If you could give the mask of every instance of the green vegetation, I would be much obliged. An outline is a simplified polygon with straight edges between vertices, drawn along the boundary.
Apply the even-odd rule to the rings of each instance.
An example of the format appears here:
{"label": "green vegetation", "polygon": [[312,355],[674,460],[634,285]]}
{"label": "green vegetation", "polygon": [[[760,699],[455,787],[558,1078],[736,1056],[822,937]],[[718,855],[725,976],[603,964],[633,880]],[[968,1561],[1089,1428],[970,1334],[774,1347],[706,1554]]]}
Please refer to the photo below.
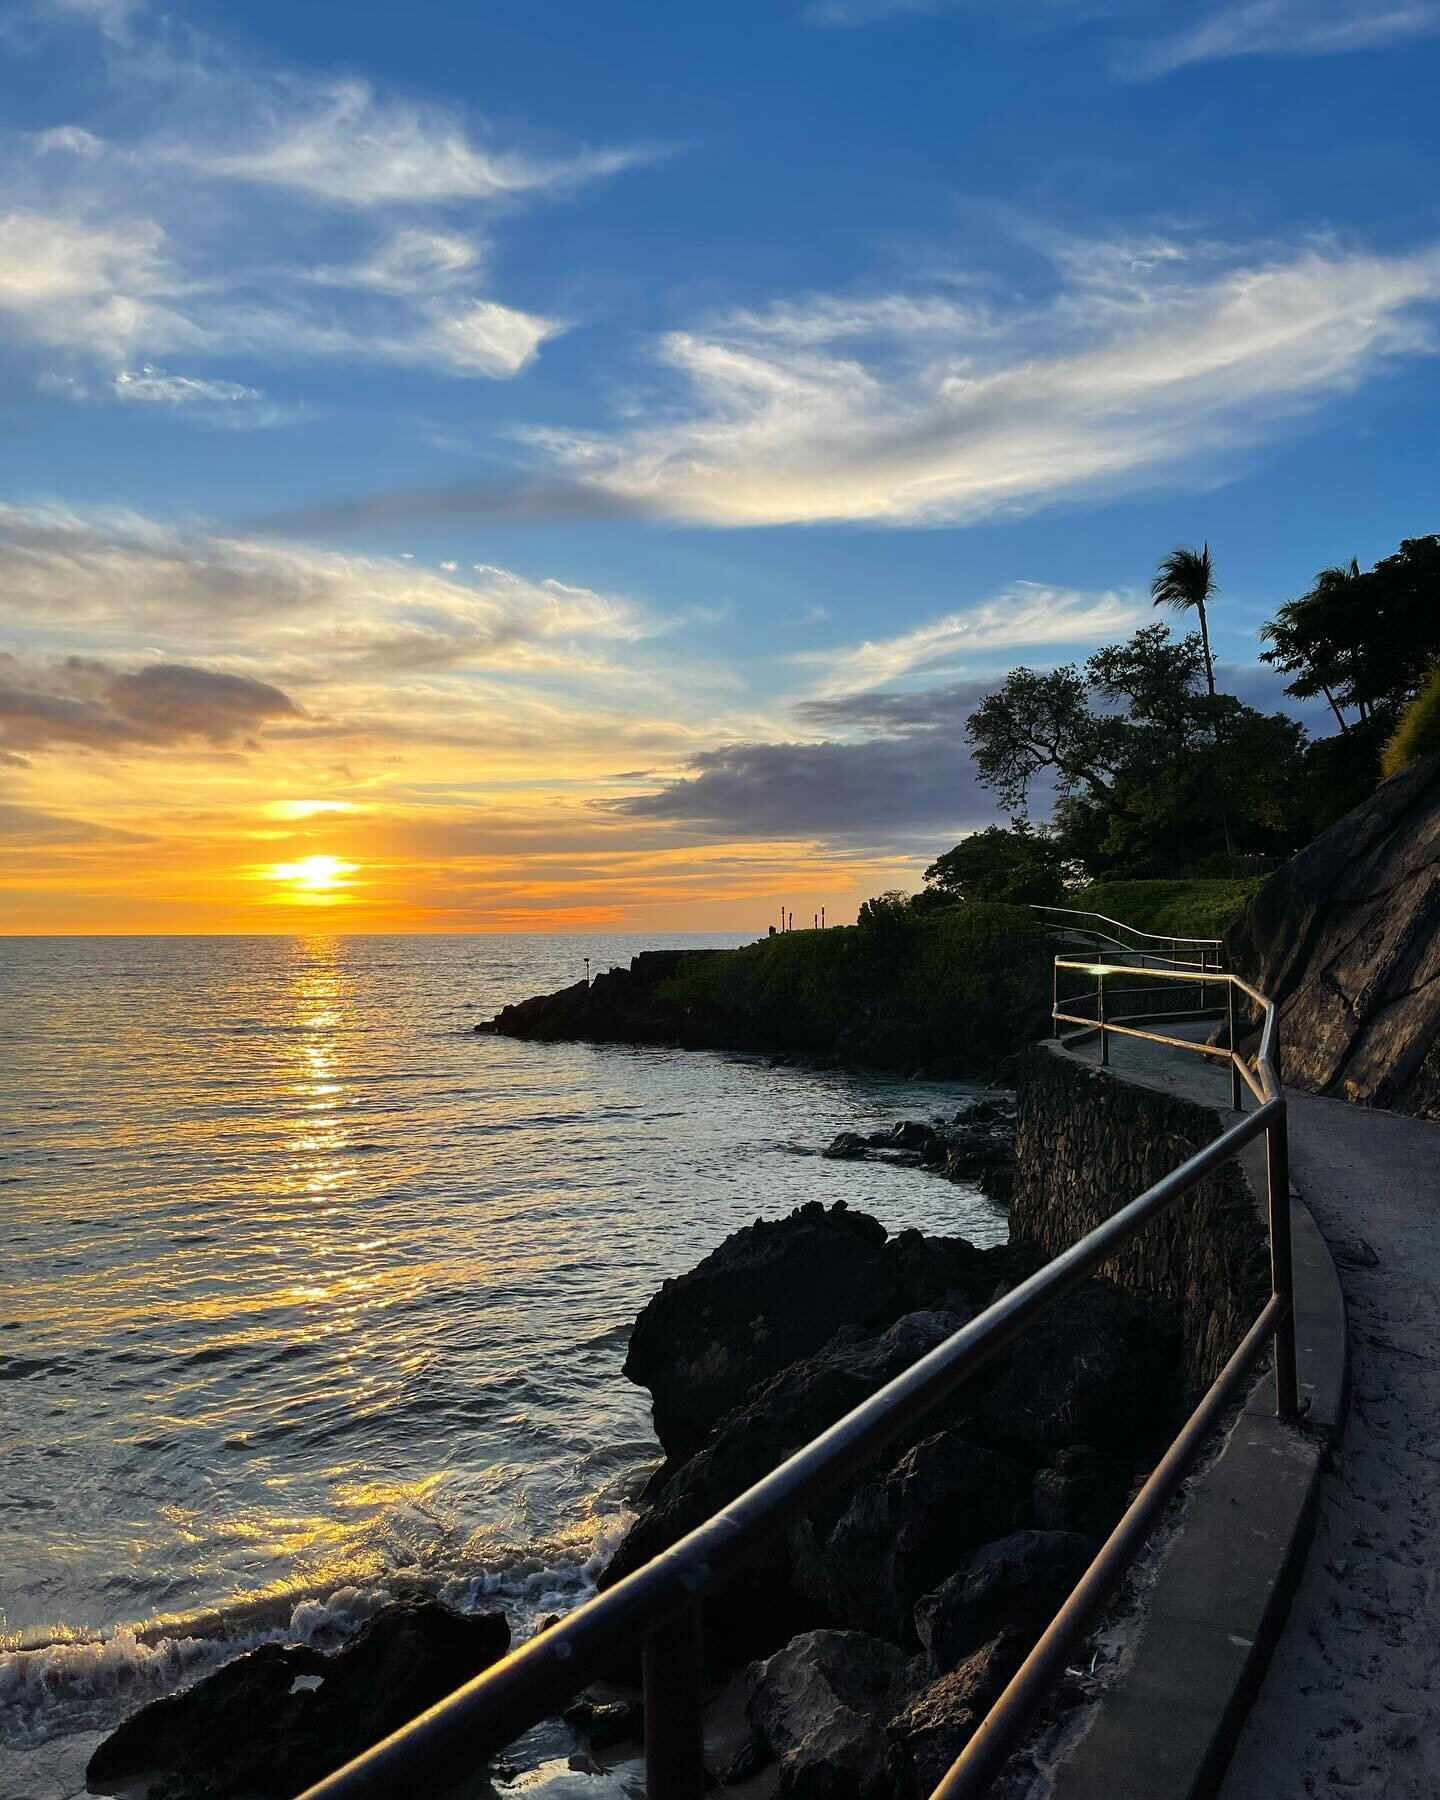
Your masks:
{"label": "green vegetation", "polygon": [[1027,908],[985,903],[928,911],[895,894],[870,907],[864,925],[780,934],[743,948],[683,960],[657,993],[664,1002],[742,1026],[757,1041],[801,1048],[836,1048],[887,1063],[932,1063],[937,1060],[981,1068],[1031,1034],[1044,985],[1042,971],[1049,947]]}
{"label": "green vegetation", "polygon": [[1195,937],[1221,937],[1261,884],[1263,876],[1220,879],[1201,879],[1110,881],[1081,889],[1064,903],[1077,908],[1098,912],[1141,930],[1164,935]]}
{"label": "green vegetation", "polygon": [[1405,710],[1394,733],[1385,745],[1382,757],[1382,769],[1386,776],[1393,775],[1416,758],[1440,752],[1440,665],[1437,665],[1416,697]]}

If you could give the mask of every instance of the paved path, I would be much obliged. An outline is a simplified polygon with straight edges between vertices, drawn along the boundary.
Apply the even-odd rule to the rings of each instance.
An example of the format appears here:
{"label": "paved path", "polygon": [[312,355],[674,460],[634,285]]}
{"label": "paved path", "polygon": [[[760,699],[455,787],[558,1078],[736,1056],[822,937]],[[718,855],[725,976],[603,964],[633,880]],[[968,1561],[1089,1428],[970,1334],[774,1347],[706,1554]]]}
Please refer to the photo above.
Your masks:
{"label": "paved path", "polygon": [[[1351,1407],[1342,1449],[1324,1478],[1318,1528],[1287,1624],[1221,1790],[1221,1800],[1298,1800],[1311,1796],[1384,1796],[1386,1800],[1434,1800],[1440,1793],[1440,1126],[1290,1092],[1291,1177],[1330,1242],[1346,1297],[1351,1349]],[[1117,1040],[1111,1056],[1116,1070],[1221,1107],[1229,1102],[1224,1066]]]}

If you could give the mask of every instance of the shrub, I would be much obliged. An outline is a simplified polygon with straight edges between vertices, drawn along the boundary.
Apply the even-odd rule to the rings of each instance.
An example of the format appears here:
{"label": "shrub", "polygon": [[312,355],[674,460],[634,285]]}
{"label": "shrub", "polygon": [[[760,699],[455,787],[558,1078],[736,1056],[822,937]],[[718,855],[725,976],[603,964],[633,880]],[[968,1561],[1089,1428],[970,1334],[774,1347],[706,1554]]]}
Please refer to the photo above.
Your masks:
{"label": "shrub", "polygon": [[1066,903],[1079,909],[1096,911],[1142,931],[1186,937],[1221,937],[1265,878],[1257,876],[1220,879],[1135,880],[1100,883],[1079,892]]}
{"label": "shrub", "polygon": [[1387,778],[1418,758],[1440,752],[1440,664],[1431,672],[1420,692],[1402,713],[1398,726],[1385,745],[1382,755],[1382,772]]}

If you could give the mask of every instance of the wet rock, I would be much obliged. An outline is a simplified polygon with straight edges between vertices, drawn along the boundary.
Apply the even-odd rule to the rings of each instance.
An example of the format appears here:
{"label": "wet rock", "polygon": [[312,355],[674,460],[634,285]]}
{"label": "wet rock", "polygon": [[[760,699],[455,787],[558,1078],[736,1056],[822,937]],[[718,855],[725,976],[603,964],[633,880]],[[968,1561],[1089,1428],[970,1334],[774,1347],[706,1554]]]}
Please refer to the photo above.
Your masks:
{"label": "wet rock", "polygon": [[833,1617],[899,1643],[914,1642],[912,1616],[916,1602],[962,1564],[977,1547],[1012,1530],[1030,1487],[1030,1471],[1007,1456],[969,1444],[949,1432],[938,1432],[910,1448],[885,1475],[855,1492],[822,1546],[802,1558],[797,1575],[800,1588],[822,1602]]}
{"label": "wet rock", "polygon": [[824,1157],[831,1159],[855,1160],[863,1159],[869,1146],[867,1138],[854,1132],[840,1132],[822,1153]]}
{"label": "wet rock", "polygon": [[606,1702],[583,1699],[564,1710],[562,1719],[588,1741],[592,1750],[600,1752],[626,1742],[644,1742],[644,1710],[642,1702],[629,1700]]}
{"label": "wet rock", "polygon": [[1040,1529],[1073,1532],[1098,1540],[1107,1537],[1126,1507],[1132,1482],[1125,1464],[1084,1445],[1077,1445],[1058,1452],[1053,1466],[1036,1472],[1033,1485],[1032,1502],[1035,1523]]}
{"label": "wet rock", "polygon": [[795,1800],[892,1800],[903,1770],[902,1754],[883,1726],[901,1696],[911,1675],[910,1659],[896,1647],[858,1632],[818,1630],[803,1634],[748,1671],[748,1714],[755,1734],[779,1759],[779,1794]]}
{"label": "wet rock", "polygon": [[265,1645],[236,1659],[192,1688],[146,1705],[99,1746],[86,1770],[89,1791],[106,1794],[122,1783],[137,1799],[174,1800],[288,1800],[501,1658],[509,1648],[510,1632],[502,1613],[463,1616],[432,1600],[395,1602],[376,1613],[346,1647],[327,1655],[305,1646]]}
{"label": "wet rock", "polygon": [[[823,1351],[795,1363],[752,1391],[744,1403],[719,1421],[703,1449],[680,1467],[628,1533],[598,1584],[607,1588],[687,1533],[958,1328],[958,1319],[945,1313],[921,1312],[905,1316],[880,1335],[868,1335],[853,1327],[839,1333]],[[779,1541],[754,1564],[746,1581],[717,1592],[707,1605],[707,1630],[718,1645],[753,1651],[776,1641],[817,1610],[792,1588],[786,1545]]]}
{"label": "wet rock", "polygon": [[1027,1654],[1023,1637],[1008,1632],[988,1642],[921,1691],[889,1721],[888,1733],[907,1755],[911,1776],[908,1790],[912,1800],[927,1800],[966,1745]]}
{"label": "wet rock", "polygon": [[754,1386],[825,1345],[841,1326],[876,1327],[896,1317],[901,1297],[885,1251],[885,1228],[866,1215],[810,1203],[778,1222],[761,1222],[735,1233],[688,1273],[665,1283],[637,1318],[624,1366],[625,1375],[652,1393],[656,1433],[670,1458],[684,1458],[697,1450],[719,1418],[740,1403]]}
{"label": "wet rock", "polygon": [[526,1039],[546,1041],[569,1040],[613,1042],[708,1043],[713,1035],[704,1024],[660,996],[659,987],[674,973],[681,959],[716,955],[714,950],[648,951],[633,958],[628,969],[616,968],[597,975],[588,983],[583,979],[564,989],[504,1007],[496,1017],[475,1029]]}
{"label": "wet rock", "polygon": [[987,1545],[973,1555],[968,1563],[915,1606],[915,1628],[935,1670],[952,1670],[983,1645],[1002,1633],[1015,1632],[1031,1643],[1047,1625],[1099,1548],[1093,1540],[1071,1532],[1026,1530]]}

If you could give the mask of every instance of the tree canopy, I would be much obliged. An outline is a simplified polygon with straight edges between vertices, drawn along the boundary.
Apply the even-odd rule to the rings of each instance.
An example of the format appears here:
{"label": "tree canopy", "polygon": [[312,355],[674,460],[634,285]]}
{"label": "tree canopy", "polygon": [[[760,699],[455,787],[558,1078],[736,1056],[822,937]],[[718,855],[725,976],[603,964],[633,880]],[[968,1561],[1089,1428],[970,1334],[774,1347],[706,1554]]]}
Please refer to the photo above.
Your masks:
{"label": "tree canopy", "polygon": [[1026,823],[1031,787],[1044,776],[1056,794],[1051,832],[1060,857],[1094,876],[1123,870],[1132,875],[1173,873],[1226,850],[1227,823],[1239,853],[1287,852],[1297,842],[1297,794],[1303,775],[1304,728],[1284,714],[1262,714],[1233,696],[1206,691],[1203,642],[1197,634],[1175,639],[1162,623],[1140,629],[1126,643],[1102,647],[1083,664],[1042,672],[1019,668],[970,715],[967,727],[978,775],[1019,823]]}

